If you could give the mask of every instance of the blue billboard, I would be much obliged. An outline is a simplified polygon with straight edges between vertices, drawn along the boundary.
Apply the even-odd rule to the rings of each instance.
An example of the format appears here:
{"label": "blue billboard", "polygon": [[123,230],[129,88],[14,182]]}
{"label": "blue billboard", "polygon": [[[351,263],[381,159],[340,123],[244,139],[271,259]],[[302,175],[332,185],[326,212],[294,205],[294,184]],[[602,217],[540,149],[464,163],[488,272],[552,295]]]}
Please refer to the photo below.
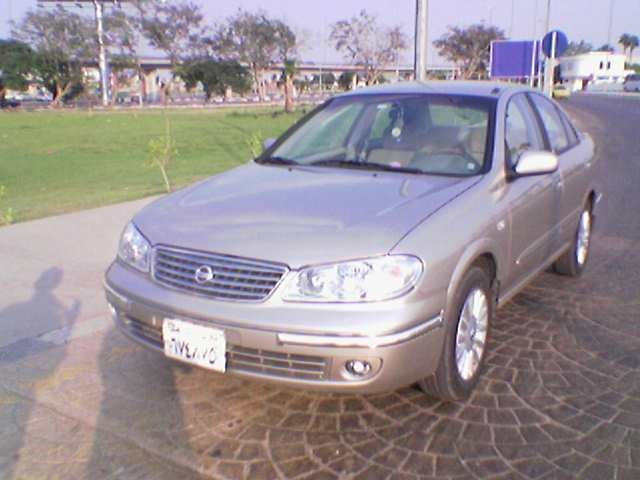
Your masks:
{"label": "blue billboard", "polygon": [[523,78],[536,76],[538,72],[538,62],[540,46],[538,41],[492,41],[490,51],[490,78]]}

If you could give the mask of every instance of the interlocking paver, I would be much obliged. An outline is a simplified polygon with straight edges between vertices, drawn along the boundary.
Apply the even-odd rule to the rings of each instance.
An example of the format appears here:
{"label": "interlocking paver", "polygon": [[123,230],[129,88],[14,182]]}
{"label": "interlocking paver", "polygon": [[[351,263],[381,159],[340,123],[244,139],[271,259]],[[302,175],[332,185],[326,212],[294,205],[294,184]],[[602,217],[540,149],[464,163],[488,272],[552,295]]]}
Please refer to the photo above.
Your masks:
{"label": "interlocking paver", "polygon": [[[177,364],[135,345],[111,328],[58,345],[27,337],[0,348],[0,476],[8,478],[54,476],[69,478],[112,478],[331,479],[505,478],[516,479],[611,478],[640,479],[640,280],[640,222],[636,213],[640,207],[640,168],[624,162],[640,156],[637,143],[628,143],[634,122],[618,122],[613,130],[604,115],[620,116],[624,106],[585,97],[567,105],[594,137],[611,172],[604,178],[607,196],[599,218],[591,262],[583,278],[575,280],[544,273],[496,315],[484,374],[469,401],[448,404],[426,396],[413,387],[379,395],[363,396],[315,393],[246,381]],[[49,293],[61,315],[73,312],[73,293],[58,303],[54,289]],[[14,312],[16,306],[2,304],[0,311]]]}

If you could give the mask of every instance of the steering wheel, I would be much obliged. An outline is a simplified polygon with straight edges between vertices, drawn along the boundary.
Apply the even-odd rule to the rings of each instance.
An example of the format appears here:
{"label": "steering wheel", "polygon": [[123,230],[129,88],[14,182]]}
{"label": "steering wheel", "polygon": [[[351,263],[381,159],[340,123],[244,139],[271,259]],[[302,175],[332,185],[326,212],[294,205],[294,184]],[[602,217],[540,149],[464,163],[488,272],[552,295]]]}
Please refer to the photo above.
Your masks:
{"label": "steering wheel", "polygon": [[446,147],[427,152],[416,152],[409,165],[411,167],[420,168],[426,171],[433,171],[445,173],[474,173],[481,167],[478,163],[465,149],[458,147]]}

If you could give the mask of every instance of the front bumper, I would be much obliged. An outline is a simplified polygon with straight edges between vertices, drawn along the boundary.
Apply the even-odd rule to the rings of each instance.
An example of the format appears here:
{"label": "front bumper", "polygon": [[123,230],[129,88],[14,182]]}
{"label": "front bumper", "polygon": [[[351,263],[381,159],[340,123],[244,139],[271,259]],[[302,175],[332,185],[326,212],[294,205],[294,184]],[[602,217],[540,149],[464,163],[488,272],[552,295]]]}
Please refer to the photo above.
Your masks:
{"label": "front bumper", "polygon": [[[105,280],[106,296],[115,322],[126,335],[143,345],[158,351],[163,352],[162,325],[164,318],[178,318],[224,330],[227,341],[227,373],[243,377],[276,382],[316,390],[368,393],[393,390],[412,383],[433,373],[439,361],[444,335],[442,314],[427,315],[419,322],[412,322],[405,328],[388,333],[365,336],[340,332],[311,332],[305,329],[285,328],[298,323],[302,316],[318,317],[322,312],[322,306],[300,304],[292,306],[262,304],[252,305],[209,301],[209,315],[203,315],[191,296],[166,289],[117,262],[108,271]],[[353,305],[325,309],[326,324],[334,324],[338,314],[343,324],[352,325],[371,315],[392,325],[407,325],[407,315],[415,315],[414,309],[423,305],[404,308],[400,304],[394,309],[366,312],[355,311]],[[278,316],[282,328],[266,327],[255,321],[238,322],[228,309],[250,318],[259,318],[261,311],[266,316]],[[372,366],[368,374],[357,378],[346,370],[345,365],[350,360],[367,361]]]}

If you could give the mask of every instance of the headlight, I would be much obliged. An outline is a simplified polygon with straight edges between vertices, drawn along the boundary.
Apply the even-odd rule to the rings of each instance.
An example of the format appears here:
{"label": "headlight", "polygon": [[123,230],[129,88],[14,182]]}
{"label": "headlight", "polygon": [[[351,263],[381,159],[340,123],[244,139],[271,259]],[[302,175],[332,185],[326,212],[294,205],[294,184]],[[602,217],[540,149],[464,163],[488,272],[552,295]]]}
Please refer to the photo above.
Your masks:
{"label": "headlight", "polygon": [[405,255],[390,255],[387,256],[307,268],[298,272],[287,285],[283,298],[287,301],[320,302],[358,302],[377,301],[389,299],[403,295],[413,288],[417,282],[423,270],[422,262],[416,257]]}
{"label": "headlight", "polygon": [[149,272],[149,259],[151,247],[149,243],[138,230],[133,223],[129,223],[124,230],[119,243],[118,255],[121,260],[127,264],[141,271],[145,272]]}

